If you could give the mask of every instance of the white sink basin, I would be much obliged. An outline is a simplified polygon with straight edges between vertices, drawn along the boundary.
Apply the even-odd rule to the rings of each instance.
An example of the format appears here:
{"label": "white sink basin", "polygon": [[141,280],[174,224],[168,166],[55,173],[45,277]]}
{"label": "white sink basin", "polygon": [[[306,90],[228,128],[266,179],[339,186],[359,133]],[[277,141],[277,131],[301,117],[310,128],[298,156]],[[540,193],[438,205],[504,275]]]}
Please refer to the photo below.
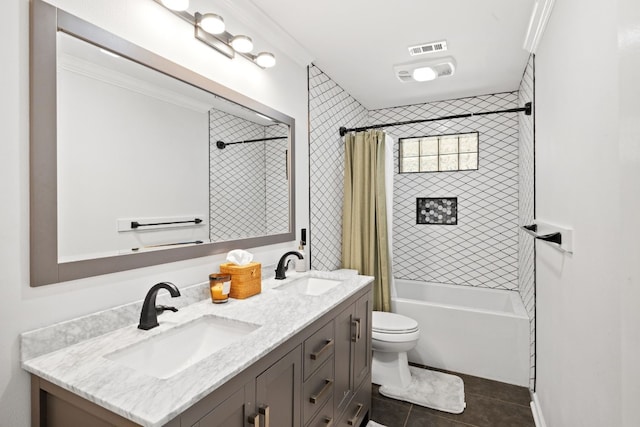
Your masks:
{"label": "white sink basin", "polygon": [[105,356],[108,359],[119,363],[154,377],[164,379],[172,376],[221,349],[238,340],[260,327],[259,325],[241,322],[208,315],[160,334],[142,342],[130,346]]}
{"label": "white sink basin", "polygon": [[274,289],[281,290],[289,290],[300,294],[307,295],[317,296],[325,293],[342,283],[341,281],[312,277],[304,277],[280,286]]}

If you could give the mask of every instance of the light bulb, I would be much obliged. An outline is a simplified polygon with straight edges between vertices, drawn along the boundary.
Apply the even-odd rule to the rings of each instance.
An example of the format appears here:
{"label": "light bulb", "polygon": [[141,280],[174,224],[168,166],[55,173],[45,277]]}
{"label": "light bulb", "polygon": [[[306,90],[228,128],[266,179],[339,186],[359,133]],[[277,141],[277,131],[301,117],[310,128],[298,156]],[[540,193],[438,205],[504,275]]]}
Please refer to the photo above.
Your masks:
{"label": "light bulb", "polygon": [[202,16],[198,24],[203,30],[211,34],[222,34],[225,30],[225,25],[224,21],[222,17],[216,14],[212,13],[207,13]]}
{"label": "light bulb", "polygon": [[270,68],[276,65],[276,61],[275,57],[272,53],[266,52],[262,52],[257,55],[256,59],[256,63],[260,66],[264,68]]}
{"label": "light bulb", "polygon": [[433,68],[429,67],[421,67],[413,70],[412,76],[416,81],[420,82],[433,80],[437,77],[437,73]]}
{"label": "light bulb", "polygon": [[233,48],[236,52],[242,53],[246,53],[250,52],[253,48],[253,43],[251,38],[247,36],[243,35],[237,35],[231,39],[230,43]]}
{"label": "light bulb", "polygon": [[162,4],[166,7],[172,10],[177,11],[185,11],[189,6],[189,0],[162,0]]}

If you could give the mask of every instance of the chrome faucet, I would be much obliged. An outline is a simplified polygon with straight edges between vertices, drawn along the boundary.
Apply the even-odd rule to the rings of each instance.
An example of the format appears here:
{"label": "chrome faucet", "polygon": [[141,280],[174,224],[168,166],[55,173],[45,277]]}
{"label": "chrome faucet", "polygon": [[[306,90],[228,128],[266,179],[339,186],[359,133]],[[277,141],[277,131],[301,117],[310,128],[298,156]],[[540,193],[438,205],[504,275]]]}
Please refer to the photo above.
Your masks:
{"label": "chrome faucet", "polygon": [[275,271],[276,274],[274,279],[281,280],[286,278],[285,272],[288,270],[288,264],[287,260],[288,256],[293,255],[297,256],[300,259],[304,259],[302,254],[296,251],[289,251],[282,256],[279,261],[277,267]]}
{"label": "chrome faucet", "polygon": [[148,330],[158,326],[157,315],[168,310],[173,312],[177,312],[178,308],[162,305],[156,306],[156,296],[160,289],[167,289],[172,297],[178,297],[181,295],[177,287],[173,284],[169,282],[160,282],[153,286],[148,292],[143,303],[142,308],[139,325],[138,326],[139,329]]}

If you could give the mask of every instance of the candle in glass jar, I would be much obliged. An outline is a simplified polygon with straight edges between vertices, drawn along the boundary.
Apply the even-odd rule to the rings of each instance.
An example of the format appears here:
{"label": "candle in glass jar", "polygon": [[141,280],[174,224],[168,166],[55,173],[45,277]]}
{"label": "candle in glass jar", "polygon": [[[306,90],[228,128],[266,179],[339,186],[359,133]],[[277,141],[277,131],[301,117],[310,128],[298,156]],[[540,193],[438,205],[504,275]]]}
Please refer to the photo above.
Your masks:
{"label": "candle in glass jar", "polygon": [[230,288],[230,282],[231,278],[229,274],[215,273],[209,275],[211,299],[213,303],[223,303],[228,301],[228,296]]}

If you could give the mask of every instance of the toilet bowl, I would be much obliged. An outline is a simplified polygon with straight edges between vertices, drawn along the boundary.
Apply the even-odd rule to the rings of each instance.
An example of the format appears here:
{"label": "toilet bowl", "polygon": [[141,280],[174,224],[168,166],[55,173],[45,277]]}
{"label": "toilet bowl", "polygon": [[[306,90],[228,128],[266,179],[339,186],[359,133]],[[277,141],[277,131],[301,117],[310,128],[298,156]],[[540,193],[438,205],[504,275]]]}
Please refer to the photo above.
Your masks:
{"label": "toilet bowl", "polygon": [[407,352],[416,346],[419,336],[418,323],[413,319],[393,313],[374,311],[372,318],[372,348],[373,352],[372,367],[372,382],[381,385],[403,388],[408,387],[411,381],[411,376],[408,365]]}

